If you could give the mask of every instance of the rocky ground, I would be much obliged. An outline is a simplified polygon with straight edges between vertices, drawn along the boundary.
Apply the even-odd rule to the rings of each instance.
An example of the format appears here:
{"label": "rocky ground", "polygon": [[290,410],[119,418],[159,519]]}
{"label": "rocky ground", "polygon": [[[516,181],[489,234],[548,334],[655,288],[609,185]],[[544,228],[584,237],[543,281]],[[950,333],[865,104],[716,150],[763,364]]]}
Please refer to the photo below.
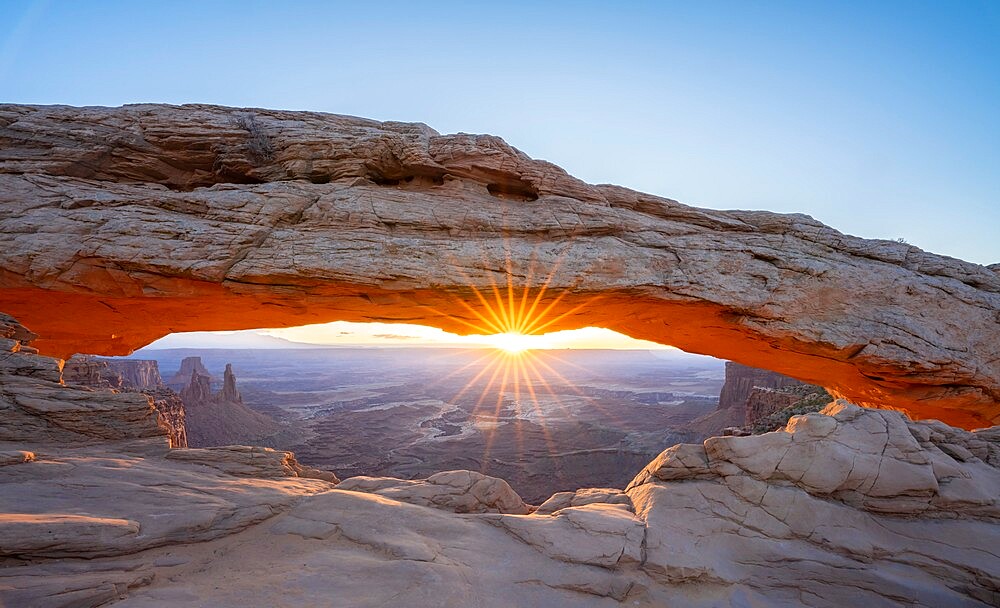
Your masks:
{"label": "rocky ground", "polygon": [[332,474],[300,465],[290,453],[251,447],[172,449],[151,400],[140,394],[74,388],[60,383],[61,361],[32,353],[30,333],[7,316],[0,325],[0,603],[6,606],[531,606],[843,606],[847,605],[988,606],[1000,604],[1000,427],[970,433],[935,422],[912,422],[896,411],[864,409],[839,400],[818,413],[794,417],[778,432],[746,437],[719,437],[667,449],[634,479],[626,491],[589,489],[555,495],[538,508],[525,504],[504,481],[468,471],[445,472],[420,481],[357,477],[340,482]]}

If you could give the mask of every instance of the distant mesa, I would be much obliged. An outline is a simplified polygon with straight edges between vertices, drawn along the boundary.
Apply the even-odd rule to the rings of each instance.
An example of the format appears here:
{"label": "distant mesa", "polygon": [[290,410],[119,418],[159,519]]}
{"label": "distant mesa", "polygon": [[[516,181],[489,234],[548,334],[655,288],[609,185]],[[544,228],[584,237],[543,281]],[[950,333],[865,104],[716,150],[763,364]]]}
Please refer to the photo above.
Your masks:
{"label": "distant mesa", "polygon": [[208,384],[214,383],[214,379],[203,364],[200,356],[190,356],[184,358],[181,362],[180,368],[171,378],[169,382],[169,386],[179,389],[184,387],[191,383],[193,374],[197,373],[198,375],[206,377]]}
{"label": "distant mesa", "polygon": [[182,359],[180,369],[174,378],[188,371],[188,380],[179,392],[186,410],[189,446],[194,447],[205,447],[238,444],[258,444],[265,443],[283,430],[283,426],[272,418],[244,405],[231,364],[226,363],[221,390],[213,392],[211,376],[198,355]]}

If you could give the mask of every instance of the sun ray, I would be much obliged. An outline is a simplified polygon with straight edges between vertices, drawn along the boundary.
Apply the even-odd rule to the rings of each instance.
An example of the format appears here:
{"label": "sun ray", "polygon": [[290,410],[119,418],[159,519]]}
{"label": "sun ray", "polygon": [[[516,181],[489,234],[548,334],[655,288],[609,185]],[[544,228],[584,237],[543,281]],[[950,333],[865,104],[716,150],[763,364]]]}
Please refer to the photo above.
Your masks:
{"label": "sun ray", "polygon": [[417,305],[420,309],[429,311],[437,315],[462,324],[472,329],[477,333],[484,334],[491,332],[496,332],[498,333],[502,331],[500,327],[495,325],[462,300],[456,299],[457,303],[468,309],[474,315],[489,326],[486,328],[474,324],[460,317],[449,314],[427,305]]}
{"label": "sun ray", "polygon": [[515,330],[519,333],[526,333],[523,331],[526,320],[525,312],[530,290],[531,283],[534,276],[534,269],[537,259],[532,251],[532,256],[530,261],[527,275],[520,301],[520,306],[517,315],[517,322]]}
{"label": "sun ray", "polygon": [[486,386],[481,393],[479,399],[474,406],[472,411],[472,415],[476,415],[479,411],[482,404],[493,385],[497,376],[500,372],[499,357],[497,357],[490,363],[489,368],[495,368],[495,369]]}
{"label": "sun ray", "polygon": [[[495,437],[499,429],[500,423],[500,413],[503,406],[503,401],[509,373],[509,360],[505,360],[503,367],[503,375],[497,395],[497,399],[493,414],[494,426],[490,427],[490,431],[487,435],[484,450],[484,458],[489,459]],[[523,442],[519,441],[518,450],[519,454],[523,449]]]}
{"label": "sun ray", "polygon": [[609,410],[598,403],[596,398],[582,392],[575,384],[567,379],[560,373],[545,362],[539,358],[535,358],[536,361],[573,391],[581,398],[587,401],[596,409],[602,413],[609,416],[613,420],[617,422],[622,422],[620,416],[613,411]]}
{"label": "sun ray", "polygon": [[568,289],[559,294],[555,301],[551,304],[534,320],[533,325],[528,328],[528,333],[541,333],[547,328],[567,317],[591,305],[602,297],[601,295],[594,296],[569,310],[539,325],[544,320],[547,313],[568,293]]}
{"label": "sun ray", "polygon": [[[560,481],[565,481],[565,476],[564,472],[559,464],[558,455],[555,448],[555,443],[545,422],[546,416],[540,405],[532,386],[531,391],[536,412],[539,414],[539,425],[546,443],[553,467]],[[535,370],[535,375],[542,383],[549,394],[552,398],[555,405],[560,408],[561,412],[565,415],[566,409],[562,404],[560,399],[551,389],[545,380],[532,365],[532,369]],[[531,365],[531,359],[526,357],[521,360],[527,365]]]}
{"label": "sun ray", "polygon": [[[484,375],[492,368],[493,364],[492,362],[482,367],[483,368],[473,379],[466,383],[460,391],[452,398],[452,402],[456,402]],[[486,359],[494,359],[498,353],[491,351],[487,351],[487,354],[462,368],[463,370]],[[454,372],[447,377],[451,376],[458,372]]]}

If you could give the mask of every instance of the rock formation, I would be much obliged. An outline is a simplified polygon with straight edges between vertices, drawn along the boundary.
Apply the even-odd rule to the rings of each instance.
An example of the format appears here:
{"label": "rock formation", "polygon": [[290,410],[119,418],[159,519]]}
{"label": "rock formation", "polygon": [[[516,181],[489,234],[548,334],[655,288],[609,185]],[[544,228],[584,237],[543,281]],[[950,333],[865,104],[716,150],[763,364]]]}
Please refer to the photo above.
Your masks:
{"label": "rock formation", "polygon": [[[725,382],[720,392],[718,408],[714,411],[690,422],[689,428],[695,435],[703,438],[722,434],[730,429],[737,430],[743,427],[753,426],[758,421],[777,410],[768,408],[770,402],[766,396],[762,402],[758,393],[751,405],[751,396],[760,389],[776,389],[788,387],[803,387],[816,388],[797,380],[769,370],[750,367],[729,360],[725,366]],[[763,409],[769,409],[764,414]]]}
{"label": "rock formation", "polygon": [[746,403],[743,428],[749,432],[769,432],[785,426],[790,416],[820,411],[830,400],[830,396],[824,389],[810,385],[799,385],[779,388],[753,387]]}
{"label": "rock formation", "polygon": [[804,384],[797,380],[769,370],[749,367],[732,361],[727,361],[725,367],[725,382],[720,393],[718,409],[731,409],[742,414],[745,410],[747,402],[754,388],[779,388]]}
{"label": "rock formation", "polygon": [[62,375],[63,381],[68,384],[98,389],[114,389],[121,392],[137,392],[145,395],[151,399],[162,420],[169,427],[168,436],[171,447],[188,447],[184,406],[179,396],[164,385],[155,360],[123,360],[105,359],[84,355],[76,355],[64,363]]}
{"label": "rock formation", "polygon": [[244,405],[237,386],[231,364],[226,365],[222,389],[216,393],[212,391],[210,377],[200,358],[195,356],[183,359],[181,371],[190,370],[189,380],[179,393],[185,410],[188,445],[192,447],[202,447],[261,442],[273,436],[282,430],[281,425],[273,419]]}
{"label": "rock formation", "polygon": [[110,368],[121,376],[123,386],[136,390],[158,389],[163,388],[165,384],[160,374],[157,360],[119,359],[108,359],[107,362]]}
{"label": "rock formation", "polygon": [[1000,413],[1000,275],[990,268],[924,252],[906,243],[852,238],[803,215],[705,210],[614,186],[585,184],[549,163],[533,160],[494,136],[440,135],[425,125],[383,122],[327,114],[189,106],[136,105],[113,109],[0,105],[0,310],[10,311],[45,337],[36,343],[43,352],[65,356],[76,352],[125,353],[172,331],[286,326],[337,320],[422,323],[468,334],[488,313],[472,289],[489,294],[494,284],[539,295],[548,331],[593,325],[778,372],[821,386],[861,404],[891,406],[970,428],[995,423]]}
{"label": "rock formation", "polygon": [[340,489],[345,490],[373,493],[398,501],[444,509],[456,513],[494,513],[527,514],[529,509],[518,494],[503,480],[470,471],[446,471],[432,475],[425,480],[407,480],[361,476],[349,478],[341,484]]}
{"label": "rock formation", "polygon": [[64,362],[62,373],[63,378],[66,383],[95,388],[102,388],[119,389],[123,388],[123,380],[122,375],[110,367],[107,361],[96,357],[84,355],[75,355]]}
{"label": "rock formation", "polygon": [[0,315],[0,424],[0,442],[56,443],[66,445],[85,445],[105,442],[163,437],[165,446],[168,429],[148,397],[140,393],[102,391],[62,384],[62,361],[38,355],[30,345],[34,335],[9,316]]}
{"label": "rock formation", "polygon": [[218,398],[224,401],[238,403],[242,403],[242,397],[236,387],[236,383],[235,376],[232,370],[232,365],[228,362],[225,366],[223,387]]}
{"label": "rock formation", "polygon": [[780,579],[799,582],[780,589],[768,588],[766,602],[814,605],[902,604],[936,606],[994,604],[1000,599],[1000,556],[990,549],[1000,538],[1000,441],[1000,426],[971,434],[936,422],[911,422],[898,412],[866,410],[840,400],[819,413],[792,418],[785,430],[756,436],[711,438],[702,445],[680,444],[667,450],[634,479],[627,491],[647,527],[645,568],[659,579],[675,584],[710,581],[715,584],[745,586],[758,591]]}
{"label": "rock formation", "polygon": [[145,388],[141,392],[151,399],[154,406],[160,414],[161,418],[168,428],[168,436],[171,448],[184,448],[188,447],[186,410],[183,402],[177,393],[166,387]]}
{"label": "rock formation", "polygon": [[291,453],[245,446],[170,450],[155,411],[144,396],[61,384],[60,361],[40,356],[27,344],[34,336],[8,316],[0,318],[0,539],[0,605],[40,607],[165,606],[431,606],[777,606],[838,607],[847,605],[996,606],[1000,595],[1000,426],[970,433],[938,422],[913,422],[897,411],[864,409],[839,400],[821,412],[795,417],[781,431],[748,437],[719,437],[669,448],[639,473],[627,490],[589,489],[557,494],[533,513],[503,481],[466,471],[450,471],[425,480],[349,479],[338,485],[334,475],[300,466]]}
{"label": "rock formation", "polygon": [[180,368],[171,378],[168,384],[178,390],[189,385],[192,381],[193,374],[197,374],[205,377],[210,386],[211,383],[214,379],[205,367],[199,356],[190,356],[182,359]]}

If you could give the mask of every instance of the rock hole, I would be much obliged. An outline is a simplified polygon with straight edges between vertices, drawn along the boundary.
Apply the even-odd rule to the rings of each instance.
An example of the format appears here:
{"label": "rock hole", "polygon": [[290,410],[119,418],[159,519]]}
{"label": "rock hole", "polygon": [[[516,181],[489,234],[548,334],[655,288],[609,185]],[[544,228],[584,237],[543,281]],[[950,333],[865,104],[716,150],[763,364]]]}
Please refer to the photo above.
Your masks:
{"label": "rock hole", "polygon": [[519,180],[513,180],[503,183],[490,183],[486,186],[489,193],[496,197],[511,200],[515,200],[527,202],[537,200],[539,197],[537,190],[532,186],[526,182]]}

